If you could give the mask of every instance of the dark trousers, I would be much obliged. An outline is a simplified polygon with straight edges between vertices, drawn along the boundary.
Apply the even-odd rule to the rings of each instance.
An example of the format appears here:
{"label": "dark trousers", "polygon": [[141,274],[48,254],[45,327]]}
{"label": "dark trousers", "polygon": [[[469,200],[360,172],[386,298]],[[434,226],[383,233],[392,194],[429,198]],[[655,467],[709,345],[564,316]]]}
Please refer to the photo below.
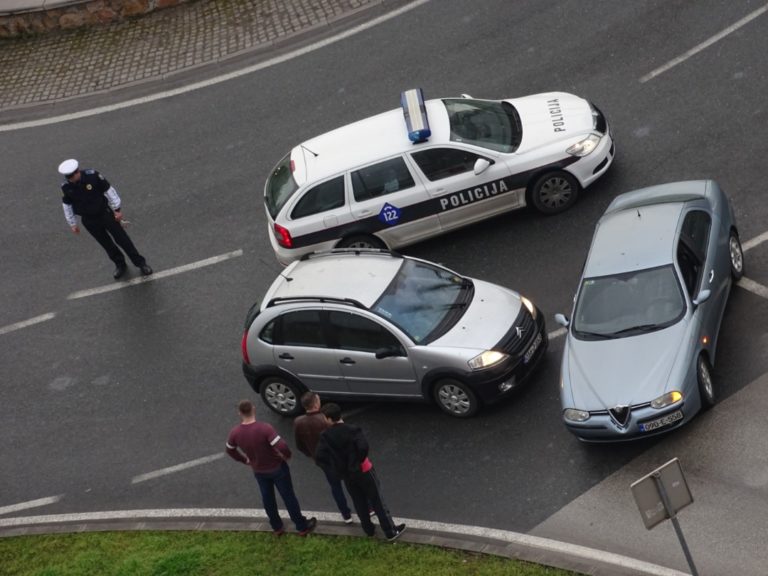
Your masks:
{"label": "dark trousers", "polygon": [[254,473],[259,486],[264,507],[273,531],[281,530],[284,526],[278,510],[275,494],[275,487],[279,493],[298,532],[304,531],[307,527],[307,518],[303,516],[298,500],[293,489],[290,471],[287,463],[283,463],[277,470],[267,473]]}
{"label": "dark trousers", "polygon": [[337,506],[344,519],[351,518],[351,512],[345,496],[341,480],[328,471],[324,471],[327,481],[331,488],[332,495]]}
{"label": "dark trousers", "polygon": [[126,263],[124,255],[117,246],[119,245],[135,266],[140,267],[146,264],[145,258],[139,253],[121,224],[114,219],[114,215],[111,210],[107,210],[100,216],[87,216],[82,218],[82,224],[104,249],[111,260],[119,267],[125,267]]}
{"label": "dark trousers", "polygon": [[345,484],[352,499],[354,507],[365,533],[370,536],[374,535],[375,527],[370,518],[369,509],[373,508],[386,537],[392,537],[395,532],[395,526],[389,511],[384,502],[380,490],[380,485],[374,468],[365,473],[361,472],[350,476],[345,479]]}

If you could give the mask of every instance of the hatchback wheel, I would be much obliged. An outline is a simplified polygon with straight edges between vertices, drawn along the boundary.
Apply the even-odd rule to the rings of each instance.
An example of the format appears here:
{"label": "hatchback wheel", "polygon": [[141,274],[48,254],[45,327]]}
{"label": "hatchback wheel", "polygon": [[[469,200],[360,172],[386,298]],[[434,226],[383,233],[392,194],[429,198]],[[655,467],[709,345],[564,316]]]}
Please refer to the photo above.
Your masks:
{"label": "hatchback wheel", "polygon": [[731,272],[733,279],[737,281],[743,276],[744,268],[743,251],[737,233],[732,230],[729,237],[729,248]]}
{"label": "hatchback wheel", "polygon": [[564,171],[556,171],[545,174],[533,183],[530,189],[529,200],[538,211],[545,214],[555,214],[566,210],[574,204],[578,196],[579,184],[575,177]]}
{"label": "hatchback wheel", "polygon": [[711,366],[707,358],[704,354],[700,354],[697,363],[697,377],[699,390],[702,406],[702,410],[708,409],[715,405],[717,400],[715,392]]}
{"label": "hatchback wheel", "polygon": [[375,237],[370,235],[357,235],[342,239],[337,245],[338,248],[350,248],[373,249],[386,249],[386,247],[382,241]]}
{"label": "hatchback wheel", "polygon": [[299,399],[302,392],[298,386],[283,378],[279,377],[269,377],[262,381],[260,389],[262,398],[266,405],[275,412],[283,416],[296,416],[301,410]]}
{"label": "hatchback wheel", "polygon": [[464,418],[469,417],[475,414],[479,408],[479,403],[473,391],[466,385],[456,380],[450,379],[446,379],[438,382],[434,388],[434,398],[441,409],[448,414],[452,416]]}

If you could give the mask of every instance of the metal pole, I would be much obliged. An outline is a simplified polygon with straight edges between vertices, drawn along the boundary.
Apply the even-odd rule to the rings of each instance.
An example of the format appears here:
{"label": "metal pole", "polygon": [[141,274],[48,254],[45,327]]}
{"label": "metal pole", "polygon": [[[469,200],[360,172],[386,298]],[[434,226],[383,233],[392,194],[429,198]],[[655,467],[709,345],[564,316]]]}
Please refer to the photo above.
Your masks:
{"label": "metal pole", "polygon": [[669,517],[679,540],[691,572],[692,576],[699,576],[688,547],[681,528],[674,512],[663,484],[659,472],[654,472],[653,477],[664,506]]}

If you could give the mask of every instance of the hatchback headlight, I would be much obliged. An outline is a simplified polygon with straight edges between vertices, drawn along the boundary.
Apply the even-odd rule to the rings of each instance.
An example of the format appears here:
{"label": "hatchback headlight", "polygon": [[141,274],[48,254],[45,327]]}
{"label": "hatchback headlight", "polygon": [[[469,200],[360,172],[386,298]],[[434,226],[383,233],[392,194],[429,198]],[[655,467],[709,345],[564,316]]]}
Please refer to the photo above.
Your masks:
{"label": "hatchback headlight", "polygon": [[590,414],[589,412],[577,409],[569,408],[564,411],[564,418],[571,421],[578,422],[584,422],[590,418]]}
{"label": "hatchback headlight", "polygon": [[652,408],[656,409],[660,409],[681,401],[683,398],[683,394],[680,392],[675,390],[664,394],[661,396],[653,400],[650,404]]}
{"label": "hatchback headlight", "polygon": [[469,360],[468,364],[472,370],[477,370],[484,369],[499,363],[508,358],[508,355],[502,352],[492,350],[488,350]]}
{"label": "hatchback headlight", "polygon": [[575,156],[582,157],[587,155],[594,151],[601,139],[601,136],[597,134],[591,133],[583,140],[569,147],[566,151],[567,153]]}
{"label": "hatchback headlight", "polygon": [[533,303],[527,298],[523,296],[521,296],[521,301],[525,306],[533,317],[535,318],[536,316],[536,309]]}

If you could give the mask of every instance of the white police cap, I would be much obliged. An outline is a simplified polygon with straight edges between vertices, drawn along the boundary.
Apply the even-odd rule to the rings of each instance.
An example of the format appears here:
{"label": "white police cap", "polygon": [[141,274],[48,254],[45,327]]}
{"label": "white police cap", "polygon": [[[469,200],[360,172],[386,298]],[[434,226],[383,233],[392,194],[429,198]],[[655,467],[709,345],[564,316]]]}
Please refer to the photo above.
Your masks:
{"label": "white police cap", "polygon": [[78,170],[79,164],[77,160],[73,159],[69,159],[64,161],[60,164],[58,168],[58,172],[62,175],[67,176],[74,173]]}

